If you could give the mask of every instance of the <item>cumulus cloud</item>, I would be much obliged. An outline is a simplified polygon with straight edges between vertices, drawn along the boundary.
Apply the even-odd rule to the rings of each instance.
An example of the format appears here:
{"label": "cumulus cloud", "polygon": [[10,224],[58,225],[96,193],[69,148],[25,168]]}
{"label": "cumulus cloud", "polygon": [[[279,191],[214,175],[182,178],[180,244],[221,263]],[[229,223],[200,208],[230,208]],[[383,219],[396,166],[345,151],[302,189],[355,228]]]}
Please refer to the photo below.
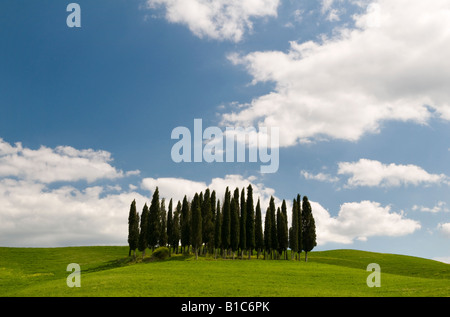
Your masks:
{"label": "cumulus cloud", "polygon": [[314,180],[324,182],[328,182],[332,183],[340,181],[338,177],[334,177],[329,174],[323,173],[313,174],[303,170],[300,173],[305,179],[310,180]]}
{"label": "cumulus cloud", "polygon": [[252,18],[273,17],[277,16],[277,9],[281,0],[249,0],[245,1],[237,0],[147,0],[147,4],[149,8],[157,8],[163,6],[165,9],[165,17],[169,22],[187,25],[191,32],[201,38],[206,37],[218,40],[230,40],[236,42],[242,40],[244,33],[252,30]]}
{"label": "cumulus cloud", "polygon": [[443,174],[430,174],[420,167],[412,164],[404,165],[391,164],[387,165],[375,160],[361,159],[357,162],[340,162],[338,165],[338,174],[351,176],[347,182],[347,186],[351,187],[366,186],[373,187],[378,186],[385,187],[389,187],[405,185],[412,185],[416,186],[420,184],[438,184],[448,182],[447,176]]}
{"label": "cumulus cloud", "polygon": [[69,146],[59,146],[53,149],[43,146],[36,150],[24,148],[20,142],[12,145],[0,138],[0,177],[14,177],[31,181],[35,181],[45,183],[49,183],[61,181],[73,181],[84,180],[91,182],[101,179],[117,179],[132,174],[139,174],[138,170],[125,173],[113,167],[110,163],[112,161],[111,154],[106,151],[95,151],[91,149],[83,150],[78,150]]}
{"label": "cumulus cloud", "polygon": [[48,188],[45,184],[25,180],[4,179],[0,181],[0,203],[2,207],[0,213],[0,242],[2,246],[48,247],[98,244],[113,245],[126,245],[127,233],[127,220],[129,208],[133,198],[143,205],[147,198],[136,192],[131,191],[118,193],[100,186],[87,187],[80,189],[68,185],[53,189]]}
{"label": "cumulus cloud", "polygon": [[410,234],[421,228],[420,222],[414,220],[405,218],[402,212],[398,213],[392,212],[390,206],[383,207],[380,203],[368,201],[345,203],[341,206],[337,217],[332,217],[328,211],[316,202],[311,202],[312,209],[316,224],[317,239],[318,245],[323,245],[327,243],[333,243],[352,244],[354,240],[365,241],[370,237],[379,236],[397,237]]}
{"label": "cumulus cloud", "polygon": [[436,213],[443,212],[450,212],[450,209],[448,208],[446,203],[442,201],[439,201],[436,205],[430,208],[430,207],[415,205],[412,208],[412,210],[419,210],[422,212]]}
{"label": "cumulus cloud", "polygon": [[256,177],[251,177],[245,178],[240,175],[227,175],[223,178],[214,178],[208,183],[179,178],[144,178],[141,185],[143,189],[149,190],[152,194],[157,186],[161,197],[161,198],[172,199],[182,201],[185,194],[188,199],[192,199],[195,193],[204,192],[208,187],[211,191],[215,190],[217,199],[220,199],[222,203],[226,188],[227,186],[232,193],[237,187],[239,190],[246,189],[250,184],[252,185],[255,208],[259,197],[263,214],[269,203],[271,196],[274,196],[274,200],[276,204],[281,204],[282,200],[275,195],[275,190],[264,185],[264,184],[257,182]]}
{"label": "cumulus cloud", "polygon": [[450,53],[450,3],[446,0],[436,0],[431,2],[400,0],[379,0],[373,2],[365,13],[354,16],[355,28],[337,28],[331,38],[322,37],[321,41],[291,42],[289,51],[257,51],[245,55],[234,53],[229,55],[229,60],[236,65],[243,66],[253,78],[253,84],[271,82],[275,83],[275,89],[268,94],[259,97],[231,112],[225,113],[222,118],[223,122],[248,126],[254,125],[288,127],[280,130],[280,146],[292,146],[302,142],[327,138],[357,141],[366,133],[379,133],[382,122],[389,120],[412,122],[425,125],[434,116],[450,121],[450,71],[450,61],[447,57]]}
{"label": "cumulus cloud", "polygon": [[[138,174],[138,171],[122,172],[111,165],[112,159],[110,153],[105,151],[80,150],[67,146],[60,146],[53,149],[43,146],[36,150],[23,147],[21,143],[12,145],[0,139],[0,207],[0,244],[8,246],[52,246],[96,244],[126,244],[128,207],[133,199],[145,200],[144,197],[133,191],[121,192],[121,188],[117,183],[79,188],[74,187],[73,183],[82,180],[91,183],[98,180],[114,181],[125,176]],[[56,182],[63,183],[58,186]]]}
{"label": "cumulus cloud", "polygon": [[440,223],[439,225],[438,223],[438,228],[439,232],[445,236],[445,237],[450,238],[450,223]]}

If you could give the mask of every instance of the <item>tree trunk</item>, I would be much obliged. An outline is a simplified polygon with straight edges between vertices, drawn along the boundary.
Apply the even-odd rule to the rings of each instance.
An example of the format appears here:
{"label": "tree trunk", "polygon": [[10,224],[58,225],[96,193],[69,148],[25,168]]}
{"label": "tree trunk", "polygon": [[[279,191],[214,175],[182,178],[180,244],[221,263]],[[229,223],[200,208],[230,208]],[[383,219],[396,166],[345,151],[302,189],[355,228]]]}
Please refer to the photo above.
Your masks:
{"label": "tree trunk", "polygon": [[305,251],[305,262],[307,262],[307,251]]}

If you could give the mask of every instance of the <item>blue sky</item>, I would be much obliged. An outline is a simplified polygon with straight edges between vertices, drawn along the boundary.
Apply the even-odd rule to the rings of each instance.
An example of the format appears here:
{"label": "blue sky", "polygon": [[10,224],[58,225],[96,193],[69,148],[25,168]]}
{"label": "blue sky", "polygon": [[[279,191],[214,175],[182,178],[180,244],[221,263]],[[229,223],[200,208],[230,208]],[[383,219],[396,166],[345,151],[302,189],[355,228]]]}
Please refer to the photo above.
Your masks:
{"label": "blue sky", "polygon": [[[450,213],[449,187],[450,183],[450,95],[447,88],[450,83],[450,37],[448,33],[450,6],[443,0],[424,7],[420,2],[331,0],[303,1],[276,0],[246,1],[170,1],[166,0],[106,1],[77,1],[81,9],[81,28],[69,28],[66,23],[68,1],[7,1],[0,3],[0,242],[3,246],[51,246],[126,243],[126,222],[130,201],[135,198],[140,206],[150,200],[153,188],[158,185],[166,199],[209,187],[218,190],[252,183],[264,203],[272,196],[290,201],[299,193],[312,201],[318,227],[318,249],[347,248],[412,255],[449,261]],[[171,130],[182,125],[193,131],[194,118],[203,119],[203,126],[272,126],[280,128],[280,164],[276,174],[260,174],[260,163],[174,163],[171,157]]]}

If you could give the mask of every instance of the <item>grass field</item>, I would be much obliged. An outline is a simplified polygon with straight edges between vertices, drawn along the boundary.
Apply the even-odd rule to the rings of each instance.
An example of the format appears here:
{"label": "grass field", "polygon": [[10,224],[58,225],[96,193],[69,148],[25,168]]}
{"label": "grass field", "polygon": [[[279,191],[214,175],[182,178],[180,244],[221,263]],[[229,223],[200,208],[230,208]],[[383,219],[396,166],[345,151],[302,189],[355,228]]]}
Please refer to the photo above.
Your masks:
{"label": "grass field", "polygon": [[[72,247],[70,248],[0,248],[0,296],[22,296],[29,297],[52,296],[61,297],[84,296],[88,297],[133,296],[160,297],[261,297],[344,296],[348,297],[387,296],[441,297],[450,295],[450,265],[430,260],[407,256],[350,250],[340,250],[312,252],[308,255],[308,262],[279,260],[226,260],[201,257],[196,261],[193,256],[173,256],[167,260],[159,261],[151,260],[149,256],[143,261],[134,262],[128,259],[128,247]],[[365,282],[370,273],[366,271],[368,263],[378,263],[381,268],[381,287],[369,288]],[[66,283],[67,276],[72,272],[66,272],[68,263],[78,263],[81,268],[81,287],[69,288]]]}

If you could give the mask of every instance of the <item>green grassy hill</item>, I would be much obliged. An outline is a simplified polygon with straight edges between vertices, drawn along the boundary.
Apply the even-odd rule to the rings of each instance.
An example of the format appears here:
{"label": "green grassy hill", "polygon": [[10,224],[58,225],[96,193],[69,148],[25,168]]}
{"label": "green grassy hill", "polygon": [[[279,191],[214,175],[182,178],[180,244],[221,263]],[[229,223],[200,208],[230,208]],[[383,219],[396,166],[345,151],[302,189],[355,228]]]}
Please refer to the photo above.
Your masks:
{"label": "green grassy hill", "polygon": [[[259,297],[339,296],[450,296],[450,265],[435,261],[415,257],[350,250],[340,250],[312,252],[308,255],[308,262],[279,260],[225,260],[200,257],[197,261],[191,256],[176,255],[165,261],[154,261],[148,257],[143,261],[133,262],[128,259],[128,247],[72,247],[70,248],[0,248],[0,296],[97,296],[202,297],[206,296],[223,297]],[[81,288],[69,288],[65,281],[70,272],[65,272],[69,263],[78,263],[81,267]],[[365,270],[369,263],[378,263],[381,268],[381,288],[369,288],[365,282],[370,273]]]}

